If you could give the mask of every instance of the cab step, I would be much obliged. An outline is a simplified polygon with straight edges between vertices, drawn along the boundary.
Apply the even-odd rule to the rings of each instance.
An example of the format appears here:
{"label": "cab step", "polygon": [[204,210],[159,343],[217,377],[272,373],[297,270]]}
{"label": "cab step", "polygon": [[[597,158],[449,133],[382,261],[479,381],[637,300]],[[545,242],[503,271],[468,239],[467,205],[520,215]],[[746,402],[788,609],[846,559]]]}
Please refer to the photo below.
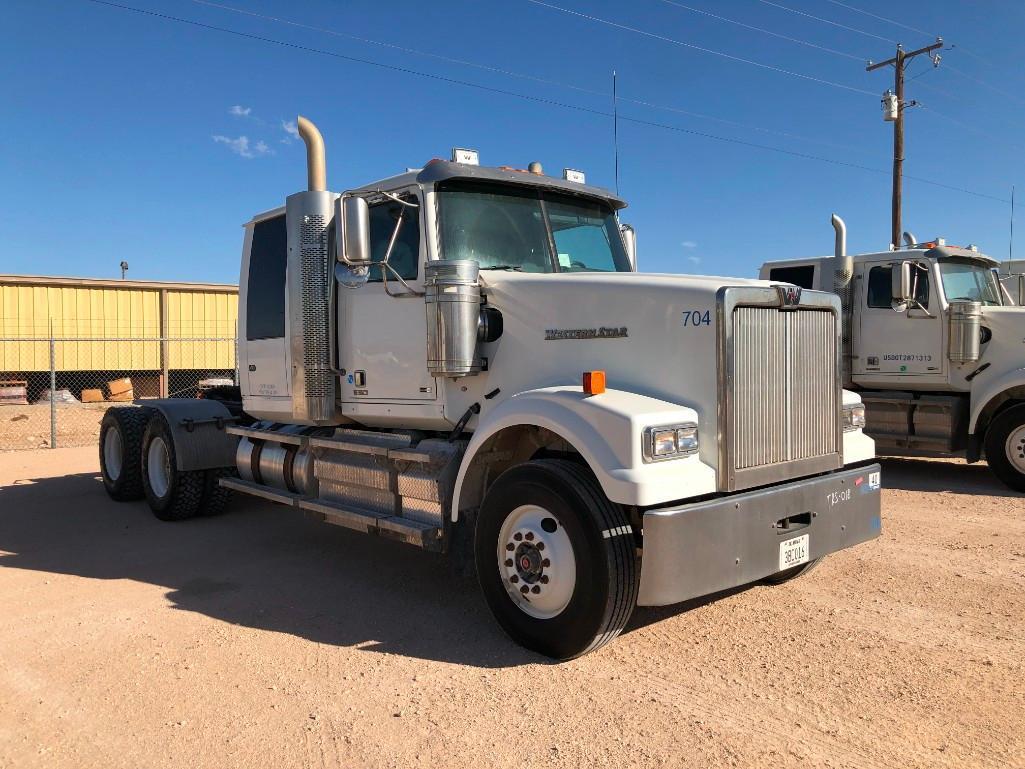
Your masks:
{"label": "cab step", "polygon": [[441,528],[427,523],[365,509],[350,505],[342,505],[328,501],[308,498],[299,494],[266,486],[237,478],[222,478],[219,482],[222,487],[303,510],[310,518],[364,533],[379,535],[407,543],[426,550],[439,551],[443,549],[443,534]]}

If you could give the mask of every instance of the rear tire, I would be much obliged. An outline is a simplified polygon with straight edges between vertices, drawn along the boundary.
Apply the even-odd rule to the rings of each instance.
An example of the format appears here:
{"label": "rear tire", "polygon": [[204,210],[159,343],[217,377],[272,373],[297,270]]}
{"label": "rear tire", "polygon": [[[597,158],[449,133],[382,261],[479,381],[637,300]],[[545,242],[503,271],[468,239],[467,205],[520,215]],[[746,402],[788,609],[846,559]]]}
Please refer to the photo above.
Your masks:
{"label": "rear tire", "polygon": [[985,450],[987,462],[994,473],[1005,485],[1019,492],[1025,492],[1025,404],[1018,404],[1007,409],[996,416],[987,429],[985,440]]}
{"label": "rear tire", "polygon": [[142,476],[145,495],[151,509],[158,520],[175,521],[193,517],[199,512],[206,486],[205,471],[178,471],[173,436],[165,418],[157,413],[149,422],[144,433],[141,450]]}
{"label": "rear tire", "polygon": [[204,516],[215,516],[224,512],[232,499],[233,493],[231,489],[220,486],[219,481],[222,478],[238,476],[234,468],[215,468],[204,471],[204,485],[203,496],[200,507],[200,514]]}
{"label": "rear tire", "polygon": [[546,459],[527,462],[505,471],[488,490],[477,519],[474,548],[478,577],[484,597],[500,626],[520,645],[558,660],[572,659],[598,648],[616,637],[625,626],[636,604],[638,587],[637,562],[633,532],[621,507],[609,501],[588,469],[570,461]]}
{"label": "rear tire", "polygon": [[116,501],[134,501],[144,498],[141,463],[141,447],[144,432],[151,415],[148,409],[133,407],[115,407],[107,410],[102,420],[99,438],[99,456],[102,480],[108,495]]}
{"label": "rear tire", "polygon": [[809,572],[817,566],[820,562],[822,558],[817,558],[806,563],[777,573],[764,578],[762,582],[768,585],[780,585],[797,578]]}

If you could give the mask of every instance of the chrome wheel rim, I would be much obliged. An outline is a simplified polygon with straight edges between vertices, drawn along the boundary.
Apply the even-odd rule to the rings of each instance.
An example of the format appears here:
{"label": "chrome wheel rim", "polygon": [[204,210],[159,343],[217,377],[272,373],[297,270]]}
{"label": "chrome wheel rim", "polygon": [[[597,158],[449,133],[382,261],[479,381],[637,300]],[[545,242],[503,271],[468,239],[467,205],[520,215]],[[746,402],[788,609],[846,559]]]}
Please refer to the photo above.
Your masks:
{"label": "chrome wheel rim", "polygon": [[151,489],[157,498],[163,498],[167,493],[170,486],[171,471],[170,464],[170,455],[165,442],[161,437],[154,437],[150,443],[147,454],[147,461],[148,477]]}
{"label": "chrome wheel rim", "polygon": [[104,464],[108,478],[112,481],[116,482],[120,476],[122,471],[123,461],[122,457],[123,451],[123,444],[120,432],[117,428],[111,427],[104,433],[103,449]]}
{"label": "chrome wheel rim", "polygon": [[1005,454],[1012,466],[1020,473],[1025,474],[1025,425],[1022,425],[1011,431],[1005,442]]}
{"label": "chrome wheel rim", "polygon": [[547,510],[537,505],[523,505],[510,512],[503,523],[498,537],[498,565],[501,579],[512,600],[522,612],[539,619],[550,619],[564,611],[573,596],[576,580],[576,562],[572,543],[562,524]]}

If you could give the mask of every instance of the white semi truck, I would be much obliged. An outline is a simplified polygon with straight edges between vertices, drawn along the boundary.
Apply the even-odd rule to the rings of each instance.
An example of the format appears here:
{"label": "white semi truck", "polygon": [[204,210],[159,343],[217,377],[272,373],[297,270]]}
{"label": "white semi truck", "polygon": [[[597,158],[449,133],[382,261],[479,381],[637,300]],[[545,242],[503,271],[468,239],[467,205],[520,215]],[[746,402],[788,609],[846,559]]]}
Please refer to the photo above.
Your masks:
{"label": "white semi truck", "polygon": [[846,228],[841,218],[833,214],[835,243],[834,256],[764,263],[759,276],[809,289],[834,290],[841,298],[846,324],[844,347],[845,386],[857,390],[866,408],[866,432],[875,439],[879,454],[909,456],[964,456],[970,463],[985,458],[993,472],[1010,488],[1025,492],[1025,308],[1019,307],[998,278],[997,261],[979,252],[975,246],[959,247],[946,244],[942,237],[923,243],[906,232],[902,248],[875,253],[846,255]]}
{"label": "white semi truck", "polygon": [[213,388],[196,400],[147,400],[108,411],[99,437],[103,481],[113,499],[146,499],[159,519],[177,520],[220,511],[232,491],[270,499],[332,524],[444,552],[476,574],[487,602],[502,627],[519,643],[554,658],[570,658],[597,648],[621,632],[636,605],[666,605],[757,581],[783,582],[804,572],[823,556],[880,534],[880,474],[858,396],[840,386],[840,302],[829,292],[796,293],[761,281],[637,274],[633,231],[617,221],[624,202],[568,169],[556,179],[532,163],[527,171],[480,166],[471,150],[341,194],[327,191],[322,138],[312,123],[300,117],[298,127],[307,147],[309,189],[289,196],[284,206],[256,215],[245,227],[240,283],[239,388]]}

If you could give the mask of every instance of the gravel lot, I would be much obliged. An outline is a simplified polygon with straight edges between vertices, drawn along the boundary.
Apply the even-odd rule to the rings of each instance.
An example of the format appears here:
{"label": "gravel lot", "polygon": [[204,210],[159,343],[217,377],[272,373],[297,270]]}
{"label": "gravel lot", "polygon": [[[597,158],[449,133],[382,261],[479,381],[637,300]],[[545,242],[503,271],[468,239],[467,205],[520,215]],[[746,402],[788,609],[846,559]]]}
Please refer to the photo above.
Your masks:
{"label": "gravel lot", "polygon": [[93,447],[0,454],[0,766],[7,767],[416,767],[632,766],[851,767],[1025,767],[1025,499],[1005,491],[982,466],[906,460],[885,460],[883,538],[831,557],[810,574],[783,587],[754,587],[704,602],[661,610],[638,610],[626,634],[595,654],[558,666],[516,647],[496,628],[472,581],[452,579],[442,558],[306,520],[286,509],[242,499],[223,517],[162,525],[142,503],[115,504],[103,492]]}

